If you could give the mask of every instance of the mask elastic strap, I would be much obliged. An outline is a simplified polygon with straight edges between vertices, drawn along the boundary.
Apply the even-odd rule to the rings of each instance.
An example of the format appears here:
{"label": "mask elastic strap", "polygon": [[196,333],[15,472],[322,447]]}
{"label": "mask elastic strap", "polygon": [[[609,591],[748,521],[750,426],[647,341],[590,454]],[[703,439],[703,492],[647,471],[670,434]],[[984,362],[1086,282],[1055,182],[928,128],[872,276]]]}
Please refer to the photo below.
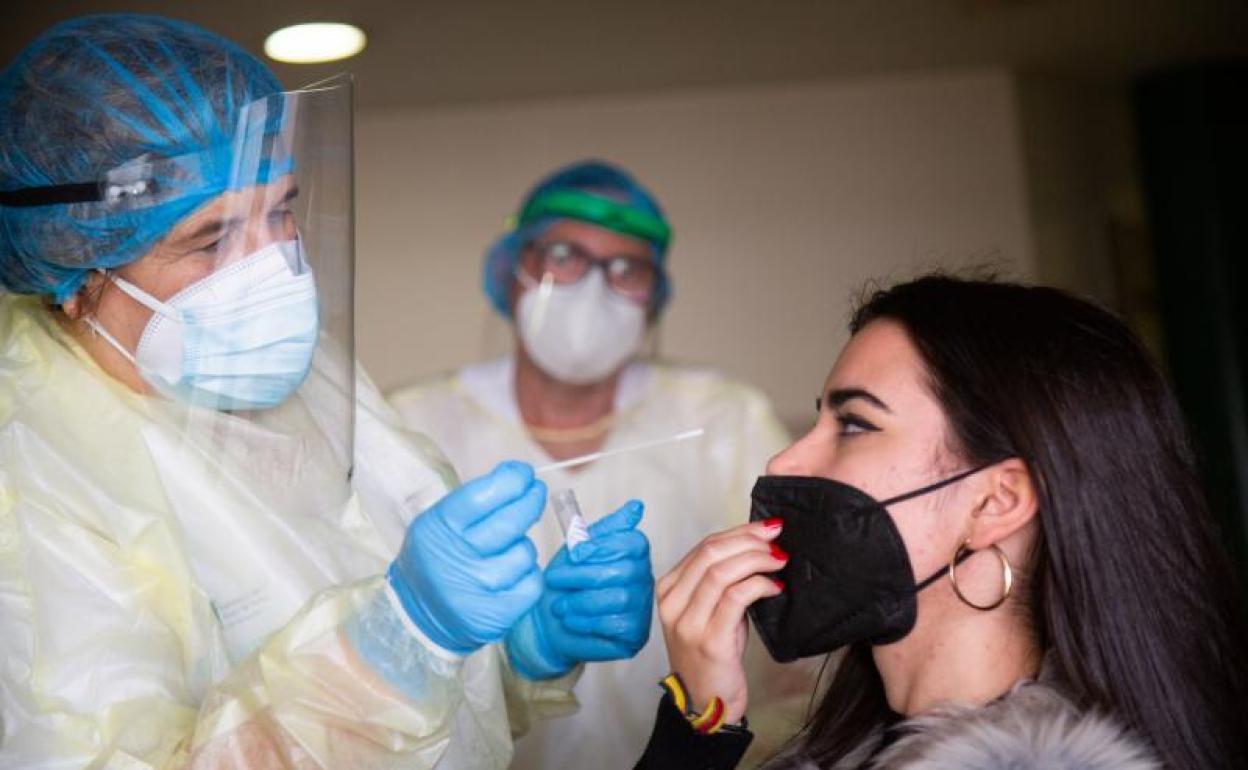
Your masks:
{"label": "mask elastic strap", "polygon": [[132,365],[137,365],[134,355],[130,352],[94,318],[90,317],[86,317],[83,319],[89,327],[128,360]]}
{"label": "mask elastic strap", "polygon": [[[934,583],[948,572],[948,567],[943,567],[926,579],[915,585],[913,593],[917,594]],[[969,549],[963,549],[963,551],[953,563],[954,567],[959,566],[977,552]]]}
{"label": "mask elastic strap", "polygon": [[[977,466],[935,483],[911,492],[880,502],[881,506],[886,508],[893,505],[926,495],[962,480],[989,467],[999,461],[994,461]],[[914,594],[918,593],[934,583],[947,573],[948,568],[943,568],[914,586]],[[956,568],[976,552],[965,548],[962,553],[953,564]]]}
{"label": "mask elastic strap", "polygon": [[133,299],[153,311],[174,320],[180,320],[181,316],[175,308],[157,299],[142,289],[126,280],[103,269],[96,269],[99,273]]}
{"label": "mask elastic strap", "polygon": [[534,337],[542,328],[549,305],[554,286],[554,275],[549,272],[544,273],[540,283],[537,282],[518,268],[516,272],[518,281],[527,289],[536,289],[538,293],[536,299],[537,306],[528,323],[528,333]]}
{"label": "mask elastic strap", "polygon": [[962,480],[989,467],[999,461],[994,461],[970,469],[925,487],[881,502],[880,505],[887,508],[893,505],[926,495]]}

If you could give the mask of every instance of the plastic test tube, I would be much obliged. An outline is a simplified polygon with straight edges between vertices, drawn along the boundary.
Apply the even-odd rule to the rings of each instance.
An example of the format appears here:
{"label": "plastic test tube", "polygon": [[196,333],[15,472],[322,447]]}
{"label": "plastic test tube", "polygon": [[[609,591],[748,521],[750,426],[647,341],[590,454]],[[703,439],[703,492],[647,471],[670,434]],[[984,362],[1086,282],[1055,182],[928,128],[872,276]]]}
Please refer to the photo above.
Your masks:
{"label": "plastic test tube", "polygon": [[556,491],[551,498],[551,504],[555,515],[563,531],[568,552],[571,557],[577,545],[590,540],[588,528],[574,492],[571,488]]}

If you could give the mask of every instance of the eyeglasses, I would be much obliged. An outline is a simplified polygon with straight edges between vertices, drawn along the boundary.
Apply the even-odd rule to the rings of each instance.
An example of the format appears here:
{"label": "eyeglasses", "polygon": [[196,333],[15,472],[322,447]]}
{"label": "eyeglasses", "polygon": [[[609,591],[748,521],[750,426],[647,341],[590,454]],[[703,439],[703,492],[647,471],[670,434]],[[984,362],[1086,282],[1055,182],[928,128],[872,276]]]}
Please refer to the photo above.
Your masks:
{"label": "eyeglasses", "polygon": [[658,276],[657,267],[651,258],[630,255],[596,256],[576,243],[565,241],[553,241],[548,243],[534,242],[525,247],[521,257],[521,269],[536,281],[549,274],[555,284],[564,285],[576,283],[583,279],[593,267],[603,268],[608,286],[618,294],[639,304],[647,304],[652,300]]}

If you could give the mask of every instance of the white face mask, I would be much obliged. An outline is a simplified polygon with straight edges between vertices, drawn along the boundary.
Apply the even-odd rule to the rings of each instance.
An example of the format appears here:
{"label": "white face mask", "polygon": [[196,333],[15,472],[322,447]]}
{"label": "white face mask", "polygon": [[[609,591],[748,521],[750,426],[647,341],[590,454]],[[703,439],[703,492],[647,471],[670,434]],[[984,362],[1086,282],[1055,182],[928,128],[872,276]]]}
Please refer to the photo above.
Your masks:
{"label": "white face mask", "polygon": [[624,365],[639,349],[645,333],[645,308],[611,291],[601,270],[592,268],[585,277],[575,284],[526,289],[517,302],[516,317],[519,334],[529,355],[543,371],[564,383],[587,384],[603,380]]}
{"label": "white face mask", "polygon": [[108,274],[109,279],[132,298],[154,311],[132,355],[94,319],[86,320],[104,339],[134,364],[145,381],[171,399],[219,410],[265,409],[278,405],[292,394],[307,376],[318,339],[319,320],[315,282],[297,240],[274,243],[197,281],[163,302],[122,278]]}

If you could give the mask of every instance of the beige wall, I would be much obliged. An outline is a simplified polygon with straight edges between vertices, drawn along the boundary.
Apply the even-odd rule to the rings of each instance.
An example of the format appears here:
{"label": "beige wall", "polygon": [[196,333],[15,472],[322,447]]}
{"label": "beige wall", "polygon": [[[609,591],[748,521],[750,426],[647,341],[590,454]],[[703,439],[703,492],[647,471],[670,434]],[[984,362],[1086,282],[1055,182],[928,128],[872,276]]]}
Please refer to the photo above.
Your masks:
{"label": "beige wall", "polygon": [[1111,250],[1111,217],[1127,208],[1143,221],[1143,201],[1133,200],[1140,185],[1134,177],[1134,148],[1125,89],[1116,84],[1070,82],[1056,77],[1029,76],[1018,79],[1017,86],[1038,280],[1089,294],[1116,306],[1118,302]]}
{"label": "beige wall", "polygon": [[1031,75],[1017,80],[1037,280],[1086,295],[1114,309],[1145,342],[1159,361],[1165,362],[1164,336],[1135,133],[1127,84],[1048,75]]}
{"label": "beige wall", "polygon": [[658,193],[676,228],[670,266],[676,298],[662,326],[660,350],[664,356],[713,365],[766,390],[789,423],[806,422],[820,384],[842,342],[851,296],[869,277],[900,278],[923,268],[990,262],[1019,277],[1034,275],[1014,81],[1005,71],[987,70],[799,85],[543,103],[522,103],[414,112],[364,112],[357,118],[358,202],[357,336],[361,360],[385,389],[501,352],[510,344],[507,327],[491,315],[479,289],[480,255],[536,177],[571,159],[597,155],[626,165]]}

